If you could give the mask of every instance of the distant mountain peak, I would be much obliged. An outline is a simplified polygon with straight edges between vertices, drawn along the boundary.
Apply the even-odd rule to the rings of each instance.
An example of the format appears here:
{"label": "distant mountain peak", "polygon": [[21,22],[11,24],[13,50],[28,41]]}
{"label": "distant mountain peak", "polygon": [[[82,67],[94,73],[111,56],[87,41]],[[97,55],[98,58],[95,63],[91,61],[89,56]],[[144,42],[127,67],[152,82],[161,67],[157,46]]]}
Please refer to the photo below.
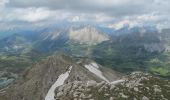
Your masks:
{"label": "distant mountain peak", "polygon": [[73,29],[72,27],[69,31],[69,38],[72,40],[79,41],[81,43],[93,44],[100,43],[104,41],[105,41],[109,40],[109,36],[108,38],[107,34],[101,33],[103,32],[98,29],[94,27],[88,26],[87,27],[83,27],[78,29]]}

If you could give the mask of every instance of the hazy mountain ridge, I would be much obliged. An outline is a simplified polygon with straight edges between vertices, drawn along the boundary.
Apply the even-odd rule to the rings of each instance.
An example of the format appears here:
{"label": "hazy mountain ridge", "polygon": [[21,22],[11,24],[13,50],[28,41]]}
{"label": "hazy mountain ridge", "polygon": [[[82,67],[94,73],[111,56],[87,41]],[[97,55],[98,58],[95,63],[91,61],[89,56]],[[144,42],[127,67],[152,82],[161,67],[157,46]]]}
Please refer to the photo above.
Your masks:
{"label": "hazy mountain ridge", "polygon": [[[166,35],[170,34],[169,33],[169,32],[164,33],[163,30],[161,33],[157,31],[146,31],[142,32],[138,31],[139,32],[125,34],[121,34],[117,36],[114,36],[112,40],[111,41],[107,41],[97,45],[94,49],[93,53],[92,53],[95,57],[96,61],[103,65],[112,67],[116,70],[123,71],[133,71],[138,70],[149,71],[153,72],[152,68],[155,70],[156,67],[156,72],[158,75],[167,76],[169,77],[169,63],[168,65],[169,59],[169,55],[168,50],[166,50],[168,42],[167,41],[169,39]],[[158,60],[157,62],[153,62],[151,61],[155,59],[159,59]],[[161,69],[161,73],[160,70],[157,69]],[[166,73],[165,71],[166,69]]]}
{"label": "hazy mountain ridge", "polygon": [[109,36],[108,38],[107,34],[102,33],[102,31],[101,31],[95,27],[89,25],[87,26],[73,26],[75,25],[68,27],[70,28],[60,29],[55,32],[45,33],[42,34],[44,39],[44,40],[48,40],[67,39],[69,42],[70,40],[73,41],[80,43],[93,44],[97,43],[96,44],[103,42],[104,41],[105,41],[109,40]]}
{"label": "hazy mountain ridge", "polygon": [[26,50],[27,49],[29,49],[29,45],[31,48],[32,43],[31,45],[31,41],[20,35],[16,35],[14,34],[13,36],[5,38],[6,39],[2,39],[0,44],[1,48],[0,50],[1,52],[14,53],[22,52]]}
{"label": "hazy mountain ridge", "polygon": [[[165,29],[160,32],[154,27],[134,27],[129,29],[128,27],[123,27],[120,29],[116,30],[109,28],[105,28],[101,26],[89,25],[83,25],[79,24],[69,25],[67,24],[61,25],[60,24],[53,27],[42,30],[35,30],[35,32],[30,31],[22,31],[25,33],[20,32],[10,35],[3,39],[1,39],[1,49],[0,49],[2,61],[8,61],[15,62],[19,61],[15,58],[23,58],[24,62],[29,65],[27,62],[31,62],[35,58],[34,54],[40,58],[45,55],[50,55],[56,52],[60,52],[64,53],[78,57],[88,57],[96,60],[100,64],[114,68],[116,70],[126,72],[140,70],[146,71],[151,70],[150,67],[155,67],[155,64],[150,64],[155,57],[159,57],[158,63],[156,67],[156,71],[158,74],[162,74],[158,69],[163,68],[163,74],[165,70],[167,70],[165,75],[162,76],[169,76],[168,58],[169,60],[169,29]],[[70,32],[72,29],[73,36],[70,37]],[[13,54],[12,58],[8,53],[12,53]],[[3,67],[7,66],[2,64],[2,68]],[[9,40],[11,44],[7,44]],[[19,36],[19,39],[15,38]]]}

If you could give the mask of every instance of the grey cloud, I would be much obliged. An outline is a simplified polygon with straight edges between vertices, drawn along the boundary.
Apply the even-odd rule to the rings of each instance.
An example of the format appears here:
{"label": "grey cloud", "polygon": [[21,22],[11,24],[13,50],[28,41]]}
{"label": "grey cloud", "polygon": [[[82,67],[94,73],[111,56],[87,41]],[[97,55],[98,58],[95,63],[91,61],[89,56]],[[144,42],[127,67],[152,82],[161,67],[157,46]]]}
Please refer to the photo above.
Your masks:
{"label": "grey cloud", "polygon": [[[70,20],[75,19],[75,16],[78,16],[77,19],[88,21],[98,21],[105,20],[118,21],[126,19],[141,21],[147,22],[149,21],[160,24],[170,20],[169,16],[170,16],[169,10],[170,8],[169,3],[170,5],[170,0],[11,0],[7,3],[5,3],[5,6],[2,10],[0,6],[0,11],[1,15],[0,17],[0,21],[4,21],[4,23],[8,22],[11,23],[12,21],[17,21],[32,22],[44,24],[54,22],[58,19],[59,20]],[[141,19],[136,19],[139,17],[137,16],[142,16]],[[153,12],[156,12],[156,14],[152,15]],[[16,22],[15,23],[12,24],[16,24]]]}
{"label": "grey cloud", "polygon": [[167,7],[167,3],[169,3],[170,5],[170,1],[166,0],[12,0],[6,5],[9,7],[19,7],[23,8],[30,7],[46,7],[50,9],[57,10],[65,10],[73,12],[88,13],[104,13],[108,15],[115,16],[119,16],[117,17],[123,16],[134,15],[138,14],[142,14],[152,12],[156,10],[157,11],[167,13],[167,9],[170,8],[170,7]]}

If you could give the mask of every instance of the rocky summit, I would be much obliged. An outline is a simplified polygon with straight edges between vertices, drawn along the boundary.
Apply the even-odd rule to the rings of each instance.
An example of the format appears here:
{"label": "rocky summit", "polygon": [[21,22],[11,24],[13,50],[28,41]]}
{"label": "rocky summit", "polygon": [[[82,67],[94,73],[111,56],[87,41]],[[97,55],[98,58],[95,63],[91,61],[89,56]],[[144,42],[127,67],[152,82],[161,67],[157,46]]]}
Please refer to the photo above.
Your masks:
{"label": "rocky summit", "polygon": [[64,84],[69,83],[76,81],[86,82],[92,80],[96,82],[106,81],[107,82],[111,82],[117,80],[123,75],[119,73],[112,70],[108,68],[103,67],[100,65],[91,60],[86,59],[82,59],[78,61],[74,60],[74,59],[64,55],[60,55],[56,56],[52,56],[50,57],[46,60],[39,63],[38,63],[25,71],[20,78],[17,79],[15,83],[0,91],[0,100],[52,100],[49,98],[54,98],[55,87],[56,88]]}
{"label": "rocky summit", "polygon": [[169,96],[170,92],[170,81],[166,80],[164,81],[158,78],[152,76],[148,74],[140,72],[136,72],[129,75],[128,75],[120,80],[119,80],[109,83],[103,81],[98,83],[94,81],[89,81],[85,83],[81,81],[76,81],[65,84],[57,88],[55,92],[55,100],[169,100],[170,98]]}
{"label": "rocky summit", "polygon": [[10,85],[6,88],[0,90],[0,100],[159,100],[169,100],[170,88],[170,81],[161,79],[141,72],[135,72],[129,75],[124,75],[113,70],[102,66],[94,61],[87,59],[75,59],[65,55],[59,55],[57,56],[51,56],[46,60],[38,63],[25,71],[20,78],[17,79],[14,83]]}

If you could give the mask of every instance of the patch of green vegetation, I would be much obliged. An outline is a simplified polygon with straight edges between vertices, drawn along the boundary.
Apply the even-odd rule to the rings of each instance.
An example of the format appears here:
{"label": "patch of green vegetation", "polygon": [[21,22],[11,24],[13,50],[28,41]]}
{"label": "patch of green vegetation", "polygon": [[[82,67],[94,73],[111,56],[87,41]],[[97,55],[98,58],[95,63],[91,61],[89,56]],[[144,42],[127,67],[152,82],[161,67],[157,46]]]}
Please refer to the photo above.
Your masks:
{"label": "patch of green vegetation", "polygon": [[[157,72],[157,75],[159,72],[159,76],[165,77],[169,77],[170,75],[169,70],[170,72],[170,52],[162,52],[164,53],[152,52],[152,53],[145,50],[145,49],[143,46],[143,44],[137,43],[133,43],[129,44],[120,42],[116,43],[115,43],[104,42],[100,44],[95,46],[92,55],[93,53],[93,58],[100,64],[114,69],[115,70],[125,73],[128,73],[134,71],[147,71],[152,73],[155,74],[154,72]],[[157,69],[160,68],[161,66],[161,69]],[[155,70],[152,69],[156,68],[155,69]],[[157,71],[155,71],[156,69]]]}
{"label": "patch of green vegetation", "polygon": [[20,73],[28,67],[29,67],[33,64],[39,61],[43,60],[47,58],[47,55],[39,53],[40,52],[32,52],[34,51],[24,54],[14,54],[12,55],[0,54],[0,70],[6,70],[6,71],[19,74]]}
{"label": "patch of green vegetation", "polygon": [[151,58],[149,62],[147,62],[147,66],[148,65],[150,69],[149,70],[150,72],[158,75],[166,77],[170,76],[170,52],[166,52],[164,53],[159,55],[152,59]]}
{"label": "patch of green vegetation", "polygon": [[151,68],[151,72],[164,76],[168,76],[170,74],[170,70],[167,69],[162,67],[157,67],[159,68]]}

